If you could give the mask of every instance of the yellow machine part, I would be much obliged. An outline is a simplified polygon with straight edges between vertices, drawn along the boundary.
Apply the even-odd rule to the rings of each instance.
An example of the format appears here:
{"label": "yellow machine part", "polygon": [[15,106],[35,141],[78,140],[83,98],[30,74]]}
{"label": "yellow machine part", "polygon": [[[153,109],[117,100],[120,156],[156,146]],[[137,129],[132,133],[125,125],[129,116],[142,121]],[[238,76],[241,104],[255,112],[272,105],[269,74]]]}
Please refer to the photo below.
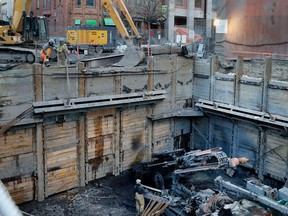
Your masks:
{"label": "yellow machine part", "polygon": [[106,30],[68,30],[67,33],[67,42],[70,44],[80,44],[99,45],[104,45],[108,43],[108,31]]}

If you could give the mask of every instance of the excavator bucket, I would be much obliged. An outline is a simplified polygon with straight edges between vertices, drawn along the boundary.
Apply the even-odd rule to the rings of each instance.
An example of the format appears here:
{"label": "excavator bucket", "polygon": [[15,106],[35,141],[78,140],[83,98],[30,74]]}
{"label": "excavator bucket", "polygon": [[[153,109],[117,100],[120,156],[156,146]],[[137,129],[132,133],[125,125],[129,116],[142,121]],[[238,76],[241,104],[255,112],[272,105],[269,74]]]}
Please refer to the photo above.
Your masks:
{"label": "excavator bucket", "polygon": [[138,47],[133,45],[126,48],[128,49],[125,50],[123,58],[117,63],[113,65],[115,66],[124,67],[132,67],[136,66],[140,63],[145,59],[145,53]]}

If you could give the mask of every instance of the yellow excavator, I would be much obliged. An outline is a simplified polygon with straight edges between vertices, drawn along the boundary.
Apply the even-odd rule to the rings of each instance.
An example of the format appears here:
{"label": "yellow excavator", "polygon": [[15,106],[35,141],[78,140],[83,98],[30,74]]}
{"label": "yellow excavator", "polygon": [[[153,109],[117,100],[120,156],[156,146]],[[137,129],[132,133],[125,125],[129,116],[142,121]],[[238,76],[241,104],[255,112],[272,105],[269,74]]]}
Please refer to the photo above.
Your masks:
{"label": "yellow excavator", "polygon": [[[141,50],[139,41],[141,37],[125,5],[122,1],[123,0],[116,0],[115,3],[117,3],[133,31],[134,35],[129,35],[129,34],[116,8],[112,1],[113,0],[101,0],[101,4],[103,5],[110,16],[114,22],[118,30],[122,37],[125,41],[127,46],[127,49],[125,50],[123,58],[114,66],[123,66],[130,67],[135,66],[142,62],[144,60],[145,56],[144,52]],[[134,45],[134,39],[137,39],[136,40],[137,45]]]}
{"label": "yellow excavator", "polygon": [[28,62],[31,63],[35,62],[37,55],[37,50],[38,46],[48,41],[49,36],[48,25],[48,19],[42,16],[36,17],[31,13],[27,15],[32,2],[32,0],[14,0],[13,14],[11,22],[4,21],[0,21],[0,63]]}

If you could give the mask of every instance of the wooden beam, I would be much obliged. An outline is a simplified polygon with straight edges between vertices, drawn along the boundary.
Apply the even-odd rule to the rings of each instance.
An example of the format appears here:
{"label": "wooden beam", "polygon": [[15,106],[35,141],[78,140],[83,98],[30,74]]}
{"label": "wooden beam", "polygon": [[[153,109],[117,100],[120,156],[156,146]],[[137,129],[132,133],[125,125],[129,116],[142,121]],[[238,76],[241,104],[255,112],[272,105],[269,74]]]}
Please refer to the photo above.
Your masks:
{"label": "wooden beam", "polygon": [[215,82],[215,73],[217,70],[217,60],[215,55],[213,55],[211,59],[210,66],[210,77],[209,94],[209,100],[213,101],[214,100],[214,96]]}
{"label": "wooden beam", "polygon": [[268,86],[271,80],[272,76],[272,61],[271,57],[265,59],[265,68],[263,81],[262,90],[262,102],[261,111],[266,112],[267,112],[268,104]]}
{"label": "wooden beam", "polygon": [[34,89],[34,99],[37,103],[38,102],[43,100],[43,76],[42,65],[38,63],[34,63],[33,66],[33,71],[34,77],[33,75]]}
{"label": "wooden beam", "polygon": [[42,123],[38,123],[37,125],[36,123],[36,148],[37,172],[37,195],[37,199],[39,202],[44,201],[45,197],[45,193],[44,186],[45,188],[44,182],[45,184],[44,177],[44,165],[43,148],[44,150],[43,134]]}
{"label": "wooden beam", "polygon": [[120,126],[121,118],[121,110],[119,109],[117,109],[115,114],[114,123],[115,127],[114,130],[114,134],[115,134],[113,142],[114,144],[114,151],[113,149],[114,156],[113,171],[113,175],[119,175],[121,170],[120,154],[121,148],[120,144],[121,138],[121,124]]}
{"label": "wooden beam", "polygon": [[240,81],[243,75],[243,65],[244,63],[243,58],[242,56],[238,56],[237,59],[236,68],[236,72],[234,86],[234,105],[237,106],[239,105],[240,89]]}
{"label": "wooden beam", "polygon": [[77,150],[78,148],[78,159],[79,167],[78,165],[79,173],[79,182],[80,186],[85,186],[85,160],[86,156],[85,151],[85,123],[84,114],[83,114],[79,117],[78,124],[78,134],[79,142]]}

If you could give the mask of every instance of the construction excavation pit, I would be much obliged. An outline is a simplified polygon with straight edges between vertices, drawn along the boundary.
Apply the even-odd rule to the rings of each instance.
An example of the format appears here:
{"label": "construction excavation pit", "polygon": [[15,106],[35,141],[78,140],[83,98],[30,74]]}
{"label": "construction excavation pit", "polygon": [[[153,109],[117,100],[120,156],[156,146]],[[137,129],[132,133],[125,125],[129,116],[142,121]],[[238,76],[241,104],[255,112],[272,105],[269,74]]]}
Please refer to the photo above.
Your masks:
{"label": "construction excavation pit", "polygon": [[40,216],[83,215],[130,215],[199,216],[288,215],[288,188],[286,181],[286,145],[288,116],[286,107],[287,97],[287,62],[269,58],[245,60],[241,57],[230,60],[213,56],[209,59],[183,56],[181,48],[167,46],[151,47],[154,56],[147,56],[138,66],[120,67],[114,64],[122,58],[117,55],[88,58],[65,67],[52,64],[49,68],[37,63],[33,64],[22,64],[2,70],[0,76],[1,95],[0,99],[1,135],[1,187],[6,195],[2,197],[4,205],[0,209],[3,216],[9,215],[12,207],[20,215]]}

